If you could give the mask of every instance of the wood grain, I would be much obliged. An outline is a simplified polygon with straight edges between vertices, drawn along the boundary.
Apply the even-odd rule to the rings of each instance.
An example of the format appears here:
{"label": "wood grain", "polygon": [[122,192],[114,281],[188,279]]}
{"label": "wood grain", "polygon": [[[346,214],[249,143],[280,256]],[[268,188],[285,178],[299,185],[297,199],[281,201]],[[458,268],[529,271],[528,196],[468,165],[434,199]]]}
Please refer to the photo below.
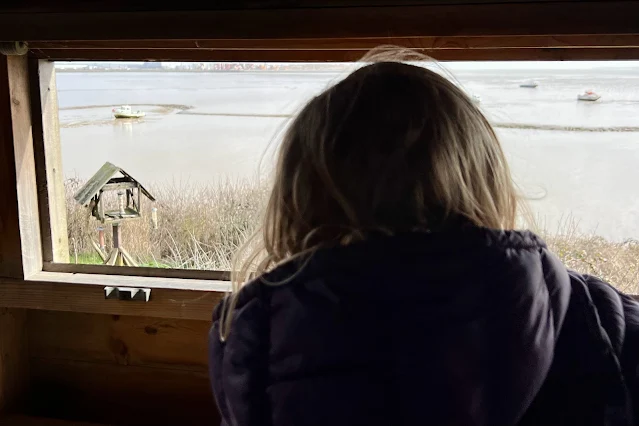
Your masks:
{"label": "wood grain", "polygon": [[[169,288],[161,288],[169,280],[144,278],[110,277],[88,276],[79,282],[57,281],[28,281],[0,278],[0,307],[6,307],[75,312],[142,316],[162,318],[210,320],[213,309],[224,296],[225,292],[206,290],[206,283],[192,284],[187,282],[195,280],[173,280],[172,286],[176,285],[175,281],[184,281],[183,289]],[[104,287],[109,280],[112,285],[152,287],[151,300],[147,302],[108,300],[104,299]],[[35,276],[44,279],[54,273],[42,273],[45,277]],[[67,276],[72,274],[61,274]]]}
{"label": "wood grain", "polygon": [[[141,11],[214,10],[235,9],[272,9],[296,7],[301,8],[336,7],[357,6],[396,6],[398,2],[391,0],[235,0],[231,2],[227,2],[204,0],[189,0],[178,2],[115,2],[107,0],[58,0],[54,3],[48,0],[22,0],[18,2],[9,3],[0,5],[0,11],[41,12],[58,12],[91,11],[95,12],[136,10]],[[552,2],[576,2],[584,0],[403,0],[400,4],[407,5],[459,4],[496,3],[529,3]]]}
{"label": "wood grain", "polygon": [[[32,51],[32,56],[54,60],[62,60],[149,61],[193,61],[200,62],[211,61],[304,62],[348,62],[360,60],[368,51],[355,49],[325,50],[314,49],[302,50],[184,50],[172,49],[168,50],[154,49],[50,49],[45,51]],[[626,48],[525,48],[441,49],[413,49],[439,61],[504,60],[560,61],[565,60],[632,60],[639,59],[639,48],[630,47]]]}
{"label": "wood grain", "polygon": [[23,277],[21,244],[19,226],[19,219],[17,197],[15,158],[13,143],[13,131],[11,121],[11,100],[9,90],[7,57],[0,54],[0,236],[0,276],[18,278]]}
{"label": "wood grain", "polygon": [[57,88],[54,64],[47,61],[40,61],[31,59],[29,63],[29,72],[31,95],[31,107],[36,168],[36,174],[39,197],[43,260],[51,262],[69,262],[69,253],[66,212],[66,204],[59,125]]}
{"label": "wood grain", "polygon": [[440,36],[494,36],[597,34],[639,34],[639,2],[623,1],[583,2],[549,2],[488,4],[337,7],[299,8],[230,10],[210,11],[171,11],[153,12],[145,11],[130,12],[0,13],[0,39],[32,41],[53,40],[118,40],[141,39],[293,39]]}
{"label": "wood grain", "polygon": [[21,255],[23,274],[27,277],[42,270],[42,255],[38,200],[36,180],[34,149],[32,131],[28,62],[27,56],[8,56],[7,61],[7,71],[11,104],[11,122],[15,159],[17,193],[20,237],[21,241]]}
{"label": "wood grain", "polygon": [[18,410],[21,406],[28,390],[28,359],[26,325],[26,310],[0,308],[0,414],[4,414]]}
{"label": "wood grain", "polygon": [[434,36],[396,37],[341,38],[305,39],[223,39],[177,40],[96,40],[36,41],[29,44],[31,50],[44,52],[50,49],[67,50],[73,49],[90,50],[215,50],[364,50],[365,51],[383,45],[394,45],[417,49],[474,49],[497,48],[608,47],[639,47],[639,34],[612,34],[610,35],[561,35],[529,36],[525,35],[515,36],[457,36],[440,37]]}
{"label": "wood grain", "polygon": [[219,417],[210,388],[208,376],[205,372],[107,364],[62,360],[33,358],[31,362],[32,382],[30,409],[31,415],[77,421],[134,425],[208,425],[219,424]]}
{"label": "wood grain", "polygon": [[200,372],[207,372],[207,344],[210,321],[182,320],[163,318],[76,313],[32,310],[28,312],[29,349],[31,357],[73,361],[81,361],[119,365],[142,366]]}
{"label": "wood grain", "polygon": [[43,266],[43,271],[53,272],[114,275],[147,277],[174,278],[220,281],[230,281],[230,272],[226,271],[201,270],[185,269],[156,268],[148,267],[114,267],[106,265],[93,265],[58,263],[51,263],[45,262]]}

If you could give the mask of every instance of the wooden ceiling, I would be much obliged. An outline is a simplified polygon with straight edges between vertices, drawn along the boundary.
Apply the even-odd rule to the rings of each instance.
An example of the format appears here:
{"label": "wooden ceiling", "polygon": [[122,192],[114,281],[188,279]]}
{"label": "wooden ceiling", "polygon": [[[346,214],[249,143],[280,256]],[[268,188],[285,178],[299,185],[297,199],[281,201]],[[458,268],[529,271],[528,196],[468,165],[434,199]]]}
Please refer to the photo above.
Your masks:
{"label": "wooden ceiling", "polygon": [[555,1],[423,0],[419,1],[361,0],[183,1],[165,5],[160,2],[134,1],[23,0],[19,5],[0,6],[0,40],[29,41],[32,56],[58,60],[187,60],[272,61],[349,61],[358,59],[370,48],[384,43],[414,48],[441,60],[498,60],[639,59],[639,1]]}

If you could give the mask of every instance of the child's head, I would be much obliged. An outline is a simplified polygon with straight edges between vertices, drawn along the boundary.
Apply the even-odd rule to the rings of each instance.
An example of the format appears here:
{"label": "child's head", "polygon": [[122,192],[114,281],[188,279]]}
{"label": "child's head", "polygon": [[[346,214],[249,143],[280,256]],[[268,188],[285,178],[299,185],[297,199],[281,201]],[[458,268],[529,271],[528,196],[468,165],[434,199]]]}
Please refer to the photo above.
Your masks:
{"label": "child's head", "polygon": [[[514,227],[517,207],[517,197],[506,160],[498,140],[488,121],[464,92],[444,77],[421,67],[398,62],[378,62],[360,68],[310,101],[292,122],[281,144],[274,182],[261,228],[260,247],[249,256],[238,255],[235,261],[243,264],[234,270],[234,285],[241,285],[250,269],[256,268],[259,273],[291,257],[310,252],[320,247],[347,243],[365,238],[371,232],[390,234],[412,230],[433,231],[454,228],[464,222],[487,228],[506,229]],[[230,330],[227,322],[224,334]]]}
{"label": "child's head", "polygon": [[458,222],[461,216],[476,225],[491,228],[513,228],[515,219],[516,197],[509,170],[497,137],[485,117],[463,91],[445,78],[424,68],[396,62],[381,62],[363,67],[310,101],[293,121],[281,145],[274,183],[264,224],[266,248],[277,261],[320,245],[338,243],[359,238],[371,230],[392,233],[417,229],[438,230]]}
{"label": "child's head", "polygon": [[262,226],[263,259],[253,255],[251,263],[262,263],[259,272],[290,257],[311,251],[320,246],[346,243],[364,238],[368,232],[394,233],[413,230],[436,231],[467,222],[483,227],[504,229],[514,227],[517,199],[507,163],[496,135],[485,117],[464,92],[444,77],[425,68],[398,62],[378,62],[361,68],[311,100],[291,123],[280,147],[275,179]]}

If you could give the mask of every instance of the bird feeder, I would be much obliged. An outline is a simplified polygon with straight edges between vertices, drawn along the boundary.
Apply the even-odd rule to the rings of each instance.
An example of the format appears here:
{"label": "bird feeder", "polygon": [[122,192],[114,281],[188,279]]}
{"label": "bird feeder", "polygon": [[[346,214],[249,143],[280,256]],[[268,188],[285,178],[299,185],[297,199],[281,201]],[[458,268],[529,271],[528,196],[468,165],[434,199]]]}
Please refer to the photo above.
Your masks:
{"label": "bird feeder", "polygon": [[104,250],[104,239],[101,233],[100,238],[100,245],[92,241],[94,246],[106,264],[117,265],[137,266],[126,250],[122,247],[121,224],[126,221],[141,218],[141,211],[142,195],[153,203],[156,199],[135,179],[121,168],[107,162],[87,182],[75,195],[74,199],[80,204],[90,209],[90,214],[103,225],[110,224],[113,229],[113,250],[107,255]]}

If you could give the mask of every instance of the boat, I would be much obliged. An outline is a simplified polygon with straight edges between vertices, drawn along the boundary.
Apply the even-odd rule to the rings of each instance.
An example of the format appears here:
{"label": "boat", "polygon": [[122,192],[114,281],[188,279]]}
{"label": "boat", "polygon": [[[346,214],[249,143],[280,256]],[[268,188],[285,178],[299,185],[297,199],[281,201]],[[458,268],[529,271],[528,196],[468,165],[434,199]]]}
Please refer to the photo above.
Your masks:
{"label": "boat", "polygon": [[536,88],[538,87],[538,83],[536,81],[532,80],[528,80],[524,82],[518,87],[525,88]]}
{"label": "boat", "polygon": [[472,94],[471,97],[474,103],[478,104],[481,103],[481,98],[480,96],[476,94]]}
{"label": "boat", "polygon": [[134,112],[129,105],[124,105],[118,108],[114,108],[112,111],[116,119],[123,118],[129,118],[127,119],[136,118],[141,118],[145,116],[144,112],[138,110]]}
{"label": "boat", "polygon": [[601,97],[600,95],[591,90],[588,90],[583,93],[579,95],[578,96],[578,100],[581,101],[596,101],[600,99]]}

